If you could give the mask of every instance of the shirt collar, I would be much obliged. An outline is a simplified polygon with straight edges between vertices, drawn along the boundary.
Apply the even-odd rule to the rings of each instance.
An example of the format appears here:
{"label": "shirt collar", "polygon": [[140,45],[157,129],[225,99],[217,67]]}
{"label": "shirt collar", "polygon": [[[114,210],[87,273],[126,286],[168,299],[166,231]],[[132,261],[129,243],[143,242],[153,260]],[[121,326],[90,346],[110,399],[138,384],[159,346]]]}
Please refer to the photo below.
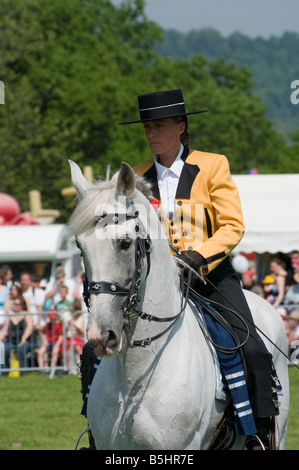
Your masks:
{"label": "shirt collar", "polygon": [[184,148],[183,144],[181,144],[180,149],[176,157],[176,158],[170,168],[168,168],[160,164],[157,160],[157,155],[154,156],[154,162],[156,167],[158,180],[164,177],[167,172],[169,173],[170,172],[174,173],[177,177],[180,177],[184,162],[181,158],[182,154],[183,154]]}

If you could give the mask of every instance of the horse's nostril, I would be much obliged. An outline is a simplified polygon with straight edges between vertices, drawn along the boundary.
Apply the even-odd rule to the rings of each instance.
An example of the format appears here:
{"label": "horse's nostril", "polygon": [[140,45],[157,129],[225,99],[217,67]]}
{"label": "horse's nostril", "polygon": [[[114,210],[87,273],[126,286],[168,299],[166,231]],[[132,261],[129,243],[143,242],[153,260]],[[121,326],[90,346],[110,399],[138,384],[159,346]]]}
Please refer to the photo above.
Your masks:
{"label": "horse's nostril", "polygon": [[108,330],[106,335],[105,336],[104,342],[105,346],[112,349],[116,347],[118,342],[117,336],[113,330]]}
{"label": "horse's nostril", "polygon": [[116,339],[116,333],[115,335],[114,331],[110,330],[108,330],[108,342],[113,341],[117,340]]}

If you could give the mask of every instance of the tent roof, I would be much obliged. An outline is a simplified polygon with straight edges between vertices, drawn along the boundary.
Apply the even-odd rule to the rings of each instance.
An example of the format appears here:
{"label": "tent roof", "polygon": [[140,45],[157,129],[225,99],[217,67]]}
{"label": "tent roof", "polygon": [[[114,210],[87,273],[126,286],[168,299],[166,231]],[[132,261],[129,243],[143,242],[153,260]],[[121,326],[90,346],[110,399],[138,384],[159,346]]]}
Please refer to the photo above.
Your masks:
{"label": "tent roof", "polygon": [[239,190],[245,225],[245,235],[234,251],[248,253],[253,252],[262,253],[266,252],[275,253],[280,251],[286,253],[299,248],[299,174],[282,174],[278,175],[234,175],[233,178]]}
{"label": "tent roof", "polygon": [[0,262],[25,261],[29,260],[34,261],[42,260],[47,261],[69,257],[69,247],[67,243],[67,229],[66,225],[60,224],[55,224],[51,225],[33,225],[23,226],[19,225],[11,226],[0,226]]}

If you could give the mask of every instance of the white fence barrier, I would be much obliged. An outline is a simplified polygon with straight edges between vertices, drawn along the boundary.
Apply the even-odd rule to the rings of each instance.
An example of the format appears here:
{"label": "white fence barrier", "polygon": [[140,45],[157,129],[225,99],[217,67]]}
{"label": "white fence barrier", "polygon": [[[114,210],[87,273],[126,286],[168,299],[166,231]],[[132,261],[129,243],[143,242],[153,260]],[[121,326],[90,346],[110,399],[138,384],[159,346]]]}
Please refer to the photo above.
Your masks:
{"label": "white fence barrier", "polygon": [[[86,311],[77,311],[73,313],[67,312],[59,319],[57,312],[47,311],[37,313],[27,313],[8,315],[4,318],[2,314],[0,333],[7,333],[0,343],[0,376],[6,375],[15,376],[26,373],[30,371],[38,371],[41,373],[50,373],[50,378],[53,377],[56,371],[63,373],[77,373],[79,359],[85,340]],[[28,335],[28,339],[24,340]]]}

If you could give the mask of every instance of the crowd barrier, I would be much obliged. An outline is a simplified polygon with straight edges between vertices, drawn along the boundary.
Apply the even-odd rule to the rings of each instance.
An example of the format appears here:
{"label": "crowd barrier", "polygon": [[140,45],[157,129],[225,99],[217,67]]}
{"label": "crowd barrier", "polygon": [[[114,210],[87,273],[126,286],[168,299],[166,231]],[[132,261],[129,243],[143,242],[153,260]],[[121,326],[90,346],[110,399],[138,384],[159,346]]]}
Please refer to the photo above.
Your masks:
{"label": "crowd barrier", "polygon": [[[37,318],[40,318],[40,328],[34,327],[28,341],[21,345],[21,337],[24,330],[24,323],[18,322],[15,328],[10,329],[6,339],[0,342],[0,375],[18,376],[29,371],[38,371],[41,373],[49,373],[49,377],[52,379],[56,372],[65,373],[78,373],[78,363],[80,359],[80,353],[86,340],[85,335],[87,316],[86,311],[77,311],[72,314],[68,312],[67,319],[62,318],[61,321],[57,321],[57,313],[50,311],[35,313],[21,313],[22,316],[31,316],[33,325],[37,325]],[[290,354],[291,352],[291,358],[294,363],[299,364],[299,340],[292,342]],[[279,306],[286,308],[289,312],[294,309],[299,309],[299,306],[287,304]],[[78,318],[82,323],[81,334],[77,330]],[[57,356],[57,361],[53,363],[53,354]],[[14,312],[14,319],[19,315]]]}
{"label": "crowd barrier", "polygon": [[[78,364],[85,339],[86,312],[82,311],[77,311],[74,313],[68,312],[66,320],[64,317],[59,322],[57,312],[49,311],[44,312],[32,313],[13,314],[14,319],[18,316],[24,316],[24,321],[20,321],[13,327],[9,329],[8,334],[0,343],[0,376],[8,375],[16,377],[32,371],[37,371],[41,373],[49,373],[49,377],[52,379],[56,372],[61,373],[78,373]],[[26,317],[32,317],[33,329],[28,340],[23,344],[21,340],[23,334],[26,327]],[[82,325],[82,333],[78,333],[78,319]],[[39,317],[40,322],[36,321]]]}

